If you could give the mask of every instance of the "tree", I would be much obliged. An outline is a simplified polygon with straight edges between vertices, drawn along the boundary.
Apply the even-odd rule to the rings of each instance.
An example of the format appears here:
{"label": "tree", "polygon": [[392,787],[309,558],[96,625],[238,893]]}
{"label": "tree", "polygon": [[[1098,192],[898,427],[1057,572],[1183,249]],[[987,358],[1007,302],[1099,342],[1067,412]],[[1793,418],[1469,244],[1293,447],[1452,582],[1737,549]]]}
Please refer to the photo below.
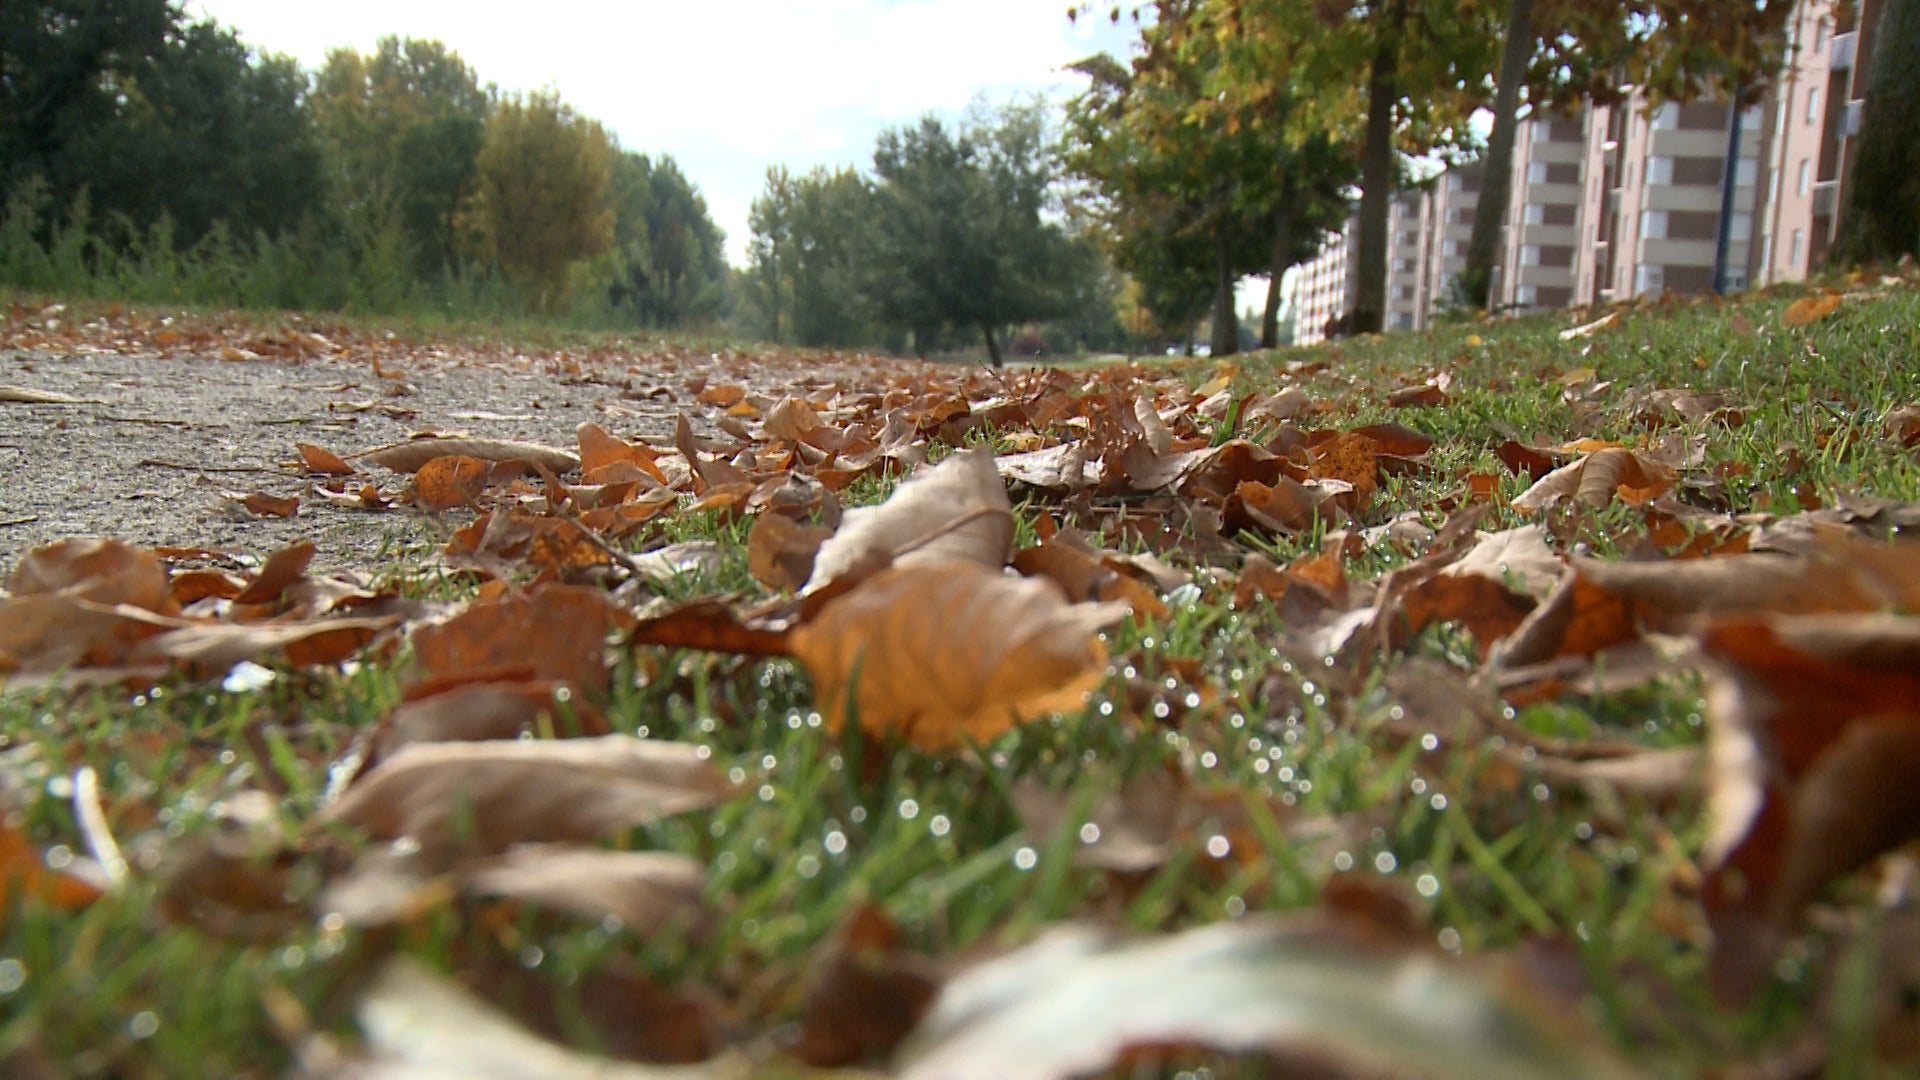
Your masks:
{"label": "tree", "polygon": [[1263,271],[1273,274],[1264,338],[1271,345],[1277,320],[1279,278],[1289,266],[1313,254],[1326,227],[1345,213],[1344,189],[1351,179],[1350,157],[1323,134],[1295,140],[1286,129],[1291,100],[1286,94],[1246,95],[1230,107],[1217,106],[1207,77],[1221,65],[1223,45],[1201,1],[1159,3],[1157,19],[1143,26],[1140,49],[1130,69],[1103,55],[1075,66],[1091,78],[1089,89],[1069,104],[1070,163],[1094,185],[1096,211],[1119,265],[1142,282],[1142,297],[1168,326],[1191,322],[1195,299],[1211,295],[1214,352],[1223,356],[1238,349],[1233,287],[1244,274]]}
{"label": "tree", "polygon": [[44,177],[51,198],[68,205],[86,190],[93,210],[124,218],[137,230],[165,220],[185,243],[192,243],[221,223],[241,239],[286,232],[319,208],[324,194],[317,141],[305,97],[305,77],[288,57],[255,57],[232,33],[209,22],[189,25],[171,5],[127,0],[53,0],[6,5],[0,16],[0,182],[10,188],[35,175]]}
{"label": "tree", "polygon": [[456,220],[463,204],[474,192],[478,158],[493,100],[469,66],[440,41],[383,37],[369,56],[348,48],[329,51],[325,67],[314,78],[313,100],[316,118],[329,147],[342,204],[350,215],[363,218],[393,213],[411,250],[414,273],[430,275],[456,263]]}
{"label": "tree", "polygon": [[581,117],[551,92],[503,97],[487,120],[484,142],[477,160],[476,190],[462,214],[479,253],[516,283],[541,310],[557,310],[566,299],[568,264],[606,251],[613,241],[615,214],[608,204],[615,149],[600,123]]}
{"label": "tree", "polygon": [[1015,104],[994,112],[975,110],[955,131],[930,114],[915,125],[883,131],[873,153],[876,182],[866,286],[882,317],[912,332],[922,351],[938,328],[963,328],[980,334],[996,367],[1003,363],[1000,334],[1010,324],[1047,319],[1064,311],[1065,301],[1056,285],[1068,245],[1063,228],[1048,217],[1054,163],[1040,106]]}
{"label": "tree", "polygon": [[623,199],[618,228],[625,235],[644,244],[644,254],[634,253],[626,261],[622,278],[614,287],[616,304],[629,308],[646,325],[672,328],[719,316],[726,303],[726,267],[723,250],[724,235],[712,221],[703,197],[669,155],[656,160],[631,152],[620,155],[621,184],[630,192],[644,191],[644,200]]}
{"label": "tree", "polygon": [[1856,158],[1833,257],[1840,266],[1890,260],[1920,250],[1920,111],[1912,107],[1920,98],[1920,4],[1912,0],[1889,0],[1881,15]]}

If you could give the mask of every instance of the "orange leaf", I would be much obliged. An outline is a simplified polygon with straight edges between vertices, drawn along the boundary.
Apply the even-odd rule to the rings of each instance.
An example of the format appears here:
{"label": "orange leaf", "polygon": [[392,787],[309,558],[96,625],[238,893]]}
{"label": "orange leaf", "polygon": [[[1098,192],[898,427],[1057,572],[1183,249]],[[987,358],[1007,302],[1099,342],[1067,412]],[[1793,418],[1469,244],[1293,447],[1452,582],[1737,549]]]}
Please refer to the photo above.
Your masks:
{"label": "orange leaf", "polygon": [[472,505],[485,487],[490,471],[489,463],[480,459],[459,455],[445,455],[426,462],[415,473],[417,500],[428,510],[443,510]]}
{"label": "orange leaf", "polygon": [[65,910],[74,910],[86,906],[101,895],[101,891],[85,881],[48,869],[39,853],[31,847],[25,835],[9,821],[0,820],[0,925],[14,902],[12,892],[16,888],[31,901]]}
{"label": "orange leaf", "polygon": [[336,475],[351,475],[357,470],[332,451],[312,443],[296,442],[295,446],[304,466],[309,472]]}
{"label": "orange leaf", "polygon": [[1791,303],[1783,313],[1782,322],[1786,327],[1800,327],[1828,318],[1838,310],[1842,302],[1842,297],[1838,292],[1824,291],[1803,297]]}
{"label": "orange leaf", "polygon": [[448,621],[420,627],[414,634],[415,653],[426,675],[436,677],[474,671],[509,668],[526,671],[527,677],[564,679],[584,687],[602,688],[607,681],[604,651],[608,631],[632,619],[618,609],[600,591],[584,587],[547,584],[523,594],[507,596],[492,602],[476,602]]}
{"label": "orange leaf", "polygon": [[817,703],[837,733],[852,715],[871,734],[898,734],[919,747],[939,749],[992,740],[1016,724],[1048,713],[1078,709],[1105,674],[1105,651],[1095,631],[1125,615],[1120,604],[1069,604],[1051,581],[1008,577],[995,568],[957,560],[895,567],[877,574],[826,606],[819,616],[793,633],[791,646],[813,677]]}

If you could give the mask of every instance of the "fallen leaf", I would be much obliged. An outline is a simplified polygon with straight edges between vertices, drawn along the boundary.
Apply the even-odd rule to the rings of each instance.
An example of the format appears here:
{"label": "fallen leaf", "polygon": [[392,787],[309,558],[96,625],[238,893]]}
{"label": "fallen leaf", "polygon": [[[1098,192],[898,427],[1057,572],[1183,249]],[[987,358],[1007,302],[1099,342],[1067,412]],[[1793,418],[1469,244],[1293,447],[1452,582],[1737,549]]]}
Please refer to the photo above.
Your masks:
{"label": "fallen leaf", "polygon": [[565,680],[583,688],[605,688],[608,676],[604,653],[608,632],[632,624],[632,617],[618,610],[601,591],[583,586],[544,584],[528,592],[470,604],[464,611],[441,623],[420,626],[412,635],[416,657],[426,677],[435,678],[483,671],[518,670],[528,678]]}
{"label": "fallen leaf", "polygon": [[1610,447],[1592,451],[1581,458],[1542,477],[1510,504],[1521,513],[1532,513],[1554,502],[1571,499],[1595,508],[1605,507],[1617,499],[1640,506],[1672,487],[1675,478],[1670,470],[1638,453],[1624,448]]}
{"label": "fallen leaf", "polygon": [[332,451],[312,443],[296,442],[295,447],[301,459],[303,467],[309,472],[333,475],[351,475],[357,471],[352,466]]}
{"label": "fallen leaf", "polygon": [[283,592],[303,577],[316,552],[316,547],[312,541],[300,541],[271,555],[259,571],[240,593],[232,598],[239,604],[262,604],[278,599]]}
{"label": "fallen leaf", "polygon": [[1842,302],[1842,295],[1827,289],[1798,298],[1783,311],[1782,324],[1788,327],[1802,327],[1827,318],[1838,310]]}
{"label": "fallen leaf", "polygon": [[834,1068],[882,1059],[921,1021],[939,986],[927,965],[903,954],[894,924],[877,908],[862,905],[850,915],[823,956],[813,962],[814,975],[801,1018],[799,1039],[792,1052],[802,1063],[817,1068]]}
{"label": "fallen leaf", "polygon": [[580,451],[580,468],[587,483],[604,482],[606,471],[621,465],[629,465],[662,484],[669,484],[668,478],[655,461],[659,455],[643,444],[631,443],[612,435],[594,423],[582,422],[576,430]]}
{"label": "fallen leaf", "polygon": [[1726,620],[1704,631],[1701,645],[1716,664],[1709,691],[1711,828],[1702,853],[1707,876],[1703,899],[1716,938],[1710,971],[1717,991],[1731,1002],[1745,1001],[1772,977],[1774,959],[1806,907],[1828,884],[1914,837],[1920,829],[1920,792],[1911,781],[1920,771],[1920,622],[1890,615],[1814,615]]}
{"label": "fallen leaf", "polygon": [[1139,580],[1110,568],[1092,553],[1062,540],[1054,540],[1015,553],[1012,565],[1023,575],[1047,577],[1058,585],[1069,599],[1076,601],[1117,601],[1126,603],[1138,618],[1166,619],[1169,614],[1167,606],[1152,589]]}
{"label": "fallen leaf", "polygon": [[1615,325],[1619,320],[1620,312],[1616,310],[1592,321],[1560,332],[1558,337],[1562,340],[1571,340],[1587,337]]}
{"label": "fallen leaf", "polygon": [[488,461],[466,455],[449,455],[432,459],[421,464],[414,471],[417,500],[425,509],[444,510],[473,505],[485,488],[491,471]]}
{"label": "fallen leaf", "polygon": [[542,445],[508,440],[440,437],[428,437],[409,440],[348,455],[351,460],[362,460],[400,472],[413,473],[429,462],[438,458],[451,456],[471,458],[492,463],[515,461],[544,467],[555,473],[571,472],[580,468],[579,458],[570,452]]}
{"label": "fallen leaf", "polygon": [[408,745],[356,781],[315,820],[352,825],[378,839],[410,838],[425,852],[500,852],[522,843],[590,840],[726,800],[734,791],[703,749],[689,744],[611,735],[598,738],[431,743]]}
{"label": "fallen leaf", "polygon": [[18,386],[0,384],[0,402],[28,404],[80,404],[85,402],[81,399],[57,392]]}
{"label": "fallen leaf", "polygon": [[[760,1069],[741,1052],[728,1050],[690,1067],[672,1067],[622,1062],[572,1051],[534,1035],[513,1018],[413,960],[403,957],[390,961],[371,981],[355,1012],[371,1058],[365,1065],[370,1075],[393,1077],[540,1077],[549,1080],[750,1080]],[[629,1027],[649,1018],[629,1015]]]}
{"label": "fallen leaf", "polygon": [[756,613],[742,613],[721,599],[703,598],[671,606],[664,610],[643,611],[628,635],[629,644],[724,652],[755,656],[784,656],[790,654],[791,618],[767,619]]}
{"label": "fallen leaf", "polygon": [[1523,986],[1505,986],[1483,967],[1379,943],[1378,939],[1329,920],[1249,918],[1164,937],[1125,942],[1084,927],[1057,928],[1021,950],[963,973],[946,983],[926,1020],[902,1048],[896,1064],[903,1077],[993,1076],[1013,1080],[1099,1075],[1171,1064],[1195,1050],[1260,1055],[1277,1075],[1424,1075],[1460,1077],[1625,1077],[1634,1072],[1605,1053],[1572,1015],[1551,1013]]}
{"label": "fallen leaf", "polygon": [[40,853],[32,847],[25,834],[11,821],[0,816],[0,930],[4,930],[5,917],[23,897],[26,902],[68,910],[75,910],[86,906],[102,895],[102,890],[95,885],[47,867]]}
{"label": "fallen leaf", "polygon": [[1078,709],[1105,674],[1105,651],[1095,631],[1127,613],[1123,604],[1069,604],[1051,581],[1008,577],[998,569],[963,560],[895,567],[877,574],[828,604],[820,615],[794,632],[790,643],[813,677],[816,701],[836,733],[855,715],[862,729],[873,734],[897,733],[923,748],[950,748],[970,739],[984,744],[1016,724],[1043,714]]}
{"label": "fallen leaf", "polygon": [[698,912],[705,884],[705,870],[702,862],[678,853],[646,851],[612,851],[553,844],[523,844],[485,862],[462,868],[462,891],[472,895],[506,899],[569,914],[597,923],[611,916],[631,931],[647,935],[664,929],[672,920]]}
{"label": "fallen leaf", "polygon": [[749,570],[762,585],[780,592],[794,592],[804,586],[812,574],[817,552],[833,531],[821,526],[799,523],[782,514],[766,513],[758,517],[748,536],[747,551]]}
{"label": "fallen leaf", "polygon": [[613,732],[605,717],[565,682],[550,680],[533,682],[502,682],[490,681],[432,685],[409,692],[409,698],[386,716],[375,739],[375,759],[385,757],[412,743],[514,739],[524,736],[562,737],[607,735]]}
{"label": "fallen leaf", "polygon": [[833,585],[843,586],[890,565],[908,566],[965,560],[996,569],[1005,565],[1011,552],[1014,528],[1011,506],[991,453],[983,448],[960,452],[904,481],[881,505],[847,510],[839,530],[819,547],[804,594],[817,593]]}

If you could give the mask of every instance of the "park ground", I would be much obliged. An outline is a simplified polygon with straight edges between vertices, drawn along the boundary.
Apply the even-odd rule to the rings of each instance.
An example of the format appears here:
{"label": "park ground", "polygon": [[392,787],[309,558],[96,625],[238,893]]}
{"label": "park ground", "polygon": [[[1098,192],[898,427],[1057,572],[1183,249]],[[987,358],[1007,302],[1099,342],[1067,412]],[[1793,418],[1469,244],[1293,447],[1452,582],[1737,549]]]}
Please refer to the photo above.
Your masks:
{"label": "park ground", "polygon": [[1325,1075],[1896,1075],[1920,1061],[1910,838],[1920,672],[1920,280],[1904,269],[1730,299],[1646,302],[1227,358],[979,368],[708,345],[175,311],[10,294],[0,345],[0,801],[0,1070],[10,1075],[580,1074],[617,1059],[634,1075],[1243,1075],[1314,1069]]}

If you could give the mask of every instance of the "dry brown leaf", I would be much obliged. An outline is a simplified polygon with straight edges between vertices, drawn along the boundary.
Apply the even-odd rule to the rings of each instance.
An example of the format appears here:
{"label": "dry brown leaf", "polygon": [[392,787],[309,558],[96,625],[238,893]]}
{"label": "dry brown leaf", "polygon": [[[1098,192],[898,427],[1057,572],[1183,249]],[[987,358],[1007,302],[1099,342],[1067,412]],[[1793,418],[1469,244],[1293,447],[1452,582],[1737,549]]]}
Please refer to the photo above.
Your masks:
{"label": "dry brown leaf", "polygon": [[105,605],[126,604],[167,616],[178,612],[168,585],[166,570],[155,552],[110,539],[74,539],[55,542],[32,550],[22,557],[10,578],[9,590],[14,597],[55,593]]}
{"label": "dry brown leaf", "polygon": [[278,599],[284,591],[303,577],[316,552],[314,542],[300,541],[270,556],[260,570],[241,592],[232,599],[238,604],[262,604]]}
{"label": "dry brown leaf", "polygon": [[1014,525],[1011,506],[991,453],[983,448],[960,452],[906,480],[880,505],[849,510],[835,534],[819,547],[804,593],[815,594],[833,585],[843,586],[889,565],[937,564],[959,559],[996,569],[1005,565],[1011,553]]}
{"label": "dry brown leaf", "polygon": [[1022,949],[957,976],[945,985],[932,1010],[900,1052],[899,1076],[914,1078],[990,1076],[1018,1080],[1107,1074],[1117,1069],[1158,1074],[1197,1051],[1256,1055],[1276,1075],[1614,1078],[1636,1074],[1602,1050],[1598,1038],[1570,1013],[1554,1012],[1516,970],[1496,971],[1383,939],[1372,927],[1329,918],[1281,919],[1250,917],[1173,935],[1128,942],[1084,926],[1059,927]]}
{"label": "dry brown leaf", "polygon": [[209,623],[175,627],[143,640],[127,657],[134,664],[165,660],[188,664],[204,675],[222,674],[241,661],[279,657],[296,666],[338,663],[353,656],[384,632],[400,625],[399,616],[362,618],[330,618],[306,621],[233,624]]}
{"label": "dry brown leaf", "polygon": [[1920,444],[1920,404],[1906,404],[1890,410],[1883,422],[1885,428],[1888,434],[1903,447],[1910,448]]}
{"label": "dry brown leaf", "polygon": [[599,710],[583,700],[566,682],[548,680],[533,682],[478,682],[417,688],[386,717],[376,737],[375,754],[383,758],[412,743],[514,739],[532,734],[548,737],[602,736],[613,730]]}
{"label": "dry brown leaf", "polygon": [[463,891],[475,895],[507,899],[599,922],[611,915],[629,929],[642,934],[656,932],[673,919],[698,912],[705,883],[703,863],[678,853],[643,851],[612,851],[551,844],[523,844],[483,863],[463,868]]}
{"label": "dry brown leaf", "polygon": [[1702,855],[1708,874],[1703,898],[1716,938],[1711,970],[1717,991],[1731,1001],[1745,1001],[1772,977],[1774,959],[1807,905],[1830,883],[1920,833],[1920,701],[1920,621],[1888,615],[1818,615],[1728,620],[1706,630],[1701,644],[1717,664],[1709,693],[1712,827]]}
{"label": "dry brown leaf", "polygon": [[995,461],[996,469],[1003,478],[1048,490],[1061,491],[1076,491],[1099,484],[1104,473],[1101,464],[1097,459],[1091,460],[1086,444],[1080,440],[1026,452],[1000,456]]}
{"label": "dry brown leaf", "polygon": [[419,743],[404,748],[359,779],[317,816],[320,822],[352,825],[379,839],[412,838],[424,851],[445,854],[455,850],[500,852],[522,843],[592,840],[679,813],[716,805],[734,792],[703,748],[687,744],[612,735],[584,739]]}
{"label": "dry brown leaf", "polygon": [[750,572],[762,585],[780,592],[793,592],[804,586],[811,575],[818,550],[833,532],[822,526],[799,523],[782,514],[766,513],[760,515],[749,533],[747,551]]}
{"label": "dry brown leaf", "polygon": [[33,848],[25,834],[10,820],[0,816],[0,930],[4,930],[5,916],[20,903],[44,905],[72,911],[86,906],[103,894],[98,886],[65,873],[48,868],[39,851]]}
{"label": "dry brown leaf", "polygon": [[1675,478],[1670,470],[1639,453],[1625,448],[1609,447],[1592,451],[1581,458],[1542,477],[1510,504],[1521,513],[1532,513],[1554,502],[1570,499],[1598,508],[1611,504],[1616,498],[1634,505],[1643,505],[1672,487]]}
{"label": "dry brown leaf", "polygon": [[351,460],[364,461],[400,472],[412,473],[436,458],[451,456],[472,458],[491,463],[517,461],[544,467],[555,473],[572,472],[580,467],[579,458],[571,452],[538,444],[499,439],[428,437],[409,440],[348,455]]}
{"label": "dry brown leaf", "polygon": [[427,678],[437,678],[482,672],[517,671],[528,679],[563,679],[583,688],[605,688],[608,676],[604,653],[607,636],[614,628],[630,626],[633,618],[615,607],[601,591],[581,586],[546,584],[525,593],[470,604],[464,611],[445,622],[418,627],[412,638],[417,658]]}
{"label": "dry brown leaf", "polygon": [[1543,601],[1555,591],[1564,573],[1566,563],[1546,544],[1544,531],[1537,525],[1528,525],[1493,533],[1481,533],[1472,549],[1458,561],[1441,571],[1443,575],[1458,576],[1475,575],[1497,582],[1536,601]]}
{"label": "dry brown leaf", "polygon": [[1824,534],[1805,555],[1741,554],[1662,562],[1623,563],[1577,558],[1553,595],[1531,613],[1509,641],[1501,659],[1504,666],[1521,667],[1561,656],[1588,655],[1651,631],[1672,633],[1686,630],[1694,617],[1754,613],[1798,614],[1864,612],[1911,606],[1920,598],[1920,565],[1911,543],[1891,545],[1840,534]]}
{"label": "dry brown leaf", "polygon": [[332,451],[315,444],[304,442],[296,442],[295,447],[301,459],[302,465],[307,472],[331,475],[350,475],[356,472],[353,466]]}
{"label": "dry brown leaf", "polygon": [[1095,631],[1126,615],[1125,604],[1069,604],[1051,581],[1007,576],[999,570],[964,560],[893,567],[864,581],[792,634],[791,647],[812,675],[817,703],[837,732],[853,714],[870,734],[896,733],[922,748],[951,748],[969,739],[986,743],[1017,724],[1043,714],[1078,709],[1105,674],[1105,651]]}
{"label": "dry brown leaf", "polygon": [[1138,618],[1165,619],[1170,614],[1163,600],[1146,583],[1111,568],[1092,552],[1063,541],[1044,542],[1015,554],[1012,564],[1023,575],[1045,577],[1053,580],[1072,601],[1116,601],[1126,603]]}
{"label": "dry brown leaf", "polygon": [[1820,321],[1833,315],[1842,304],[1842,295],[1829,289],[1798,298],[1786,308],[1782,316],[1783,325],[1790,327],[1800,327]]}
{"label": "dry brown leaf", "polygon": [[756,656],[784,656],[790,653],[791,616],[767,618],[763,613],[737,611],[731,604],[716,598],[702,598],[673,606],[664,610],[643,612],[628,636],[629,644],[725,652]]}
{"label": "dry brown leaf", "polygon": [[926,964],[903,954],[894,925],[877,907],[861,906],[850,915],[824,953],[810,965],[815,973],[802,1016],[799,1040],[793,1052],[800,1061],[815,1068],[835,1068],[881,1059],[912,1031],[932,1001],[939,985]]}
{"label": "dry brown leaf", "polygon": [[23,555],[10,580],[11,596],[0,597],[0,672],[48,672],[70,667],[109,667],[122,665],[137,643],[169,628],[178,609],[163,566],[154,552],[110,539],[75,539],[45,545]]}
{"label": "dry brown leaf", "polygon": [[580,468],[587,483],[606,483],[620,465],[628,466],[662,484],[669,483],[667,476],[656,463],[657,454],[645,444],[627,442],[611,434],[593,422],[583,422],[577,426],[576,433],[580,449]]}
{"label": "dry brown leaf", "polygon": [[415,486],[417,501],[428,510],[444,510],[473,505],[486,486],[491,469],[486,461],[466,455],[448,455],[423,462],[415,471]]}

